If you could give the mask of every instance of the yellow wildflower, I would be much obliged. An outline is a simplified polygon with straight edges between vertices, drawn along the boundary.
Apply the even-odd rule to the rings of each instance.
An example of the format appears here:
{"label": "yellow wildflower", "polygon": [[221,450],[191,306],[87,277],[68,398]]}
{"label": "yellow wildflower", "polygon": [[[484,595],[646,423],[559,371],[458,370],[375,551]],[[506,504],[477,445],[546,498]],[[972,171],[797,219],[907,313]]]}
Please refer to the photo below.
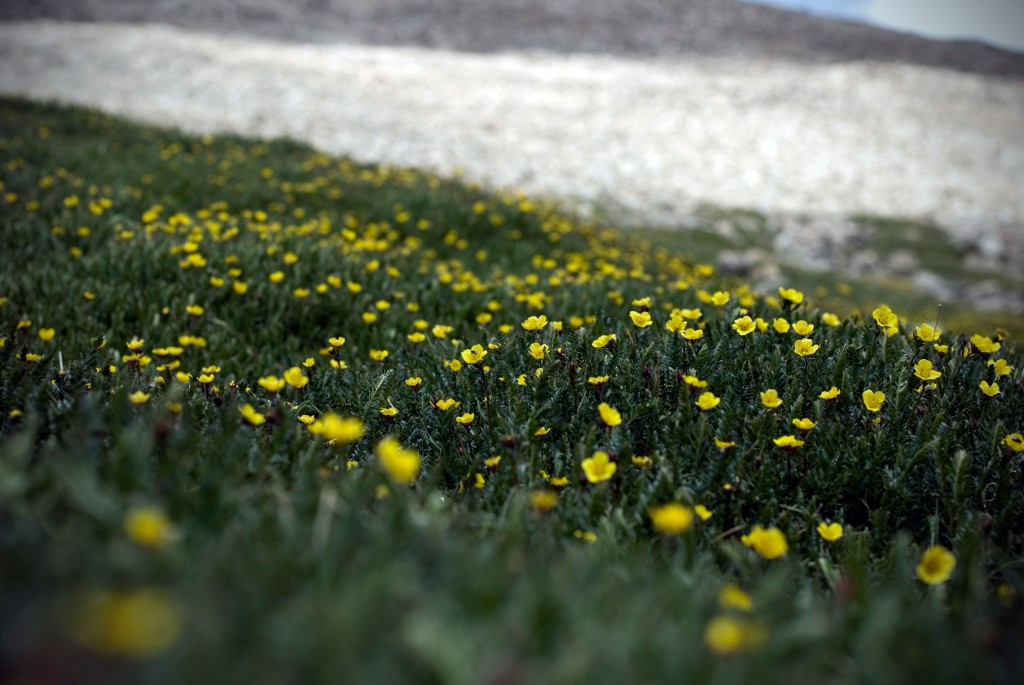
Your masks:
{"label": "yellow wildflower", "polygon": [[875,391],[868,389],[863,392],[862,397],[865,407],[872,412],[878,412],[880,409],[886,398],[885,394],[881,391]]}
{"label": "yellow wildflower", "polygon": [[988,366],[992,368],[994,374],[999,377],[1008,375],[1013,372],[1013,367],[1008,364],[1005,359],[1000,359],[996,360],[988,360]]}
{"label": "yellow wildflower", "polygon": [[794,352],[800,356],[809,356],[815,354],[821,346],[813,344],[813,341],[809,338],[801,338],[794,342]]}
{"label": "yellow wildflower", "polygon": [[616,334],[609,334],[607,335],[601,335],[596,339],[592,341],[592,347],[600,349],[604,348],[610,343],[616,340],[617,338]]}
{"label": "yellow wildflower", "polygon": [[667,535],[679,535],[688,530],[692,526],[694,511],[689,507],[677,502],[671,502],[664,505],[650,509],[649,514],[652,524],[657,531]]}
{"label": "yellow wildflower", "polygon": [[174,527],[167,515],[160,508],[153,506],[140,506],[129,509],[124,518],[123,526],[128,537],[138,545],[152,549],[161,549],[166,547],[175,540],[175,532]]}
{"label": "yellow wildflower", "polygon": [[767,630],[761,622],[746,618],[727,615],[721,615],[713,618],[705,628],[704,640],[709,649],[717,655],[724,656],[752,651],[764,643],[767,638]]}
{"label": "yellow wildflower", "polygon": [[757,326],[750,316],[746,315],[736,319],[731,326],[740,336],[744,336],[754,331]]}
{"label": "yellow wildflower", "polygon": [[257,426],[264,424],[266,419],[265,419],[264,415],[255,410],[250,404],[246,404],[239,409],[245,422],[249,423],[250,425]]}
{"label": "yellow wildflower", "polygon": [[606,403],[602,402],[598,407],[601,419],[605,424],[607,426],[612,427],[620,425],[622,421],[620,412],[615,409]]}
{"label": "yellow wildflower", "polygon": [[834,542],[840,539],[843,535],[844,531],[842,525],[836,522],[826,524],[825,522],[820,522],[817,527],[817,531],[821,538],[828,542]]}
{"label": "yellow wildflower", "polygon": [[812,429],[816,426],[815,422],[809,418],[796,418],[792,420],[792,424],[802,431],[806,432]]}
{"label": "yellow wildflower", "polygon": [[760,393],[760,398],[764,407],[771,409],[777,408],[783,404],[782,400],[775,389],[769,389]]}
{"label": "yellow wildflower", "polygon": [[1001,393],[998,383],[994,382],[990,384],[985,381],[980,381],[979,386],[982,393],[989,397],[994,397]]}
{"label": "yellow wildflower", "polygon": [[753,602],[750,596],[736,585],[731,582],[722,588],[718,595],[718,602],[724,608],[747,612],[752,611],[754,607]]}
{"label": "yellow wildflower", "polygon": [[479,363],[488,353],[479,343],[470,348],[466,349],[461,352],[461,357],[467,364],[472,365]]}
{"label": "yellow wildflower", "polygon": [[308,378],[299,367],[291,367],[283,373],[283,380],[289,385],[295,388],[300,389],[304,387],[308,384]]}
{"label": "yellow wildflower", "polygon": [[699,328],[687,328],[680,333],[684,339],[690,341],[694,341],[698,340],[702,338],[704,334],[703,330]]}
{"label": "yellow wildflower", "polygon": [[793,435],[785,435],[772,440],[775,445],[782,448],[789,448],[791,449],[803,446],[805,442],[797,438]]}
{"label": "yellow wildflower", "polygon": [[328,442],[334,444],[345,444],[355,441],[364,434],[364,426],[360,420],[353,417],[343,418],[332,412],[328,412],[306,428],[310,433],[324,438]]}
{"label": "yellow wildflower", "polygon": [[48,342],[54,338],[56,332],[54,328],[43,328],[38,331],[38,336],[43,342]]}
{"label": "yellow wildflower", "polygon": [[723,450],[736,446],[736,442],[726,440],[722,440],[715,436],[714,440],[714,444],[718,449]]}
{"label": "yellow wildflower", "polygon": [[610,479],[615,473],[617,469],[617,464],[611,460],[608,454],[603,451],[596,451],[592,457],[583,460],[581,465],[588,482],[593,483],[597,483]]}
{"label": "yellow wildflower", "polygon": [[749,534],[741,537],[743,544],[752,549],[765,559],[776,559],[786,554],[788,550],[788,544],[782,531],[777,528],[766,529],[759,525],[755,525]]}
{"label": "yellow wildflower", "polygon": [[916,569],[916,574],[918,578],[927,584],[932,585],[942,584],[949,580],[956,566],[956,559],[952,552],[938,544],[927,549],[921,558]]}
{"label": "yellow wildflower", "polygon": [[140,390],[130,394],[128,398],[131,403],[136,406],[139,406],[148,402],[151,398],[151,394],[144,392]]}
{"label": "yellow wildflower", "polygon": [[896,327],[898,323],[898,318],[887,305],[883,305],[873,310],[872,315],[878,326],[884,329],[887,329]]}
{"label": "yellow wildflower", "polygon": [[529,352],[533,358],[540,360],[544,359],[549,349],[548,345],[535,342],[532,342],[529,348]]}
{"label": "yellow wildflower", "polygon": [[530,496],[530,503],[533,508],[540,512],[547,512],[554,508],[558,502],[558,494],[554,491],[545,489],[533,492]]}
{"label": "yellow wildflower", "polygon": [[645,328],[652,325],[652,318],[649,312],[645,311],[640,312],[634,311],[630,311],[629,315],[632,322],[637,328]]}
{"label": "yellow wildflower", "polygon": [[931,361],[926,359],[920,359],[914,367],[915,376],[921,380],[928,381],[936,379],[940,377],[942,373],[933,369],[933,365]]}
{"label": "yellow wildflower", "polygon": [[277,377],[272,375],[273,376],[261,377],[257,379],[257,384],[269,393],[275,393],[280,391],[286,386],[286,381]]}
{"label": "yellow wildflower", "polygon": [[822,391],[819,395],[819,398],[826,400],[832,400],[838,397],[842,393],[836,386],[832,386],[829,390]]}
{"label": "yellow wildflower", "polygon": [[802,337],[807,337],[814,331],[814,325],[803,320],[799,320],[791,326],[794,332]]}
{"label": "yellow wildflower", "polygon": [[369,349],[369,358],[374,361],[383,362],[389,355],[389,351],[387,350]]}
{"label": "yellow wildflower", "polygon": [[798,305],[803,302],[804,296],[802,292],[795,289],[779,287],[778,291],[781,298],[785,301],[793,305]]}
{"label": "yellow wildflower", "polygon": [[699,518],[703,521],[706,521],[713,517],[713,512],[706,507],[706,506],[702,504],[698,504],[694,507],[694,511]]}
{"label": "yellow wildflower", "polygon": [[398,414],[397,408],[393,407],[380,408],[379,413],[386,418],[392,418]]}
{"label": "yellow wildflower", "polygon": [[709,411],[717,407],[721,400],[708,390],[700,395],[695,403],[702,411]]}
{"label": "yellow wildflower", "polygon": [[541,330],[547,325],[548,321],[545,315],[531,316],[524,320],[521,325],[524,330],[533,332]]}
{"label": "yellow wildflower", "polygon": [[410,377],[405,380],[405,385],[410,388],[414,389],[418,389],[422,384],[422,377]]}
{"label": "yellow wildflower", "polygon": [[388,436],[378,443],[375,451],[381,466],[391,480],[399,484],[411,484],[415,479],[419,471],[421,462],[419,454],[415,450],[403,448],[395,438]]}
{"label": "yellow wildflower", "polygon": [[942,331],[937,329],[926,323],[919,326],[915,329],[915,334],[918,339],[924,342],[933,342],[937,341]]}
{"label": "yellow wildflower", "polygon": [[791,327],[790,323],[786,320],[782,318],[776,318],[773,322],[773,327],[775,331],[781,334],[788,333]]}
{"label": "yellow wildflower", "polygon": [[462,425],[467,426],[473,423],[476,414],[467,412],[455,418],[456,422]]}
{"label": "yellow wildflower", "polygon": [[1019,453],[1024,451],[1024,436],[1020,433],[1013,433],[1005,436],[1001,442],[1001,444],[1007,446],[1013,451]]}

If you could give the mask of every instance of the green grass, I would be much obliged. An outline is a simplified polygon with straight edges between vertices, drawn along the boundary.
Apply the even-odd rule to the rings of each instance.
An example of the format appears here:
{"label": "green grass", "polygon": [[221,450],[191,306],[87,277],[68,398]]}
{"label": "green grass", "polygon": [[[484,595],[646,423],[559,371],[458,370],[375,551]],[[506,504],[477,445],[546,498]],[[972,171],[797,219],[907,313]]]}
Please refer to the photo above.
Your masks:
{"label": "green grass", "polygon": [[[0,99],[0,250],[0,653],[0,673],[16,682],[647,682],[1012,683],[1024,675],[1024,499],[1020,458],[1006,440],[1023,429],[1022,358],[1010,338],[999,344],[990,328],[943,332],[944,354],[905,325],[887,335],[866,311],[833,322],[816,297],[792,307],[694,264],[674,241],[644,243],[516,194],[499,196],[416,171],[362,166],[283,141],[188,137],[73,109]],[[948,580],[928,586],[915,570],[932,544],[952,551],[957,564]],[[651,511],[672,502],[709,511],[672,536],[654,524]],[[412,483],[404,484],[377,445],[388,435],[416,454]],[[363,434],[329,444],[313,432],[329,412],[359,420]],[[771,322],[812,322],[816,354],[797,356],[794,333],[775,333]],[[665,328],[679,310],[700,308],[698,341]],[[617,468],[608,480],[589,482],[586,459],[608,453]],[[777,529],[788,548],[778,559],[758,539],[754,526]],[[296,366],[309,381],[268,393],[268,379]],[[912,368],[929,359],[942,374],[922,396]],[[742,337],[731,326],[743,311],[770,327]],[[868,388],[886,393],[881,412],[869,412],[860,396]],[[815,531],[827,520],[843,524],[843,538],[829,543]],[[749,610],[719,597],[732,584],[750,596]],[[477,343],[488,353],[479,364],[450,365]],[[619,409],[622,425],[605,426],[599,404]],[[789,433],[806,442],[788,451],[772,441]],[[768,410],[759,393],[776,389],[783,405]],[[705,390],[722,400],[706,412],[695,404]],[[543,313],[549,325],[530,333],[521,323]],[[983,397],[980,381],[999,381],[1001,395]],[[654,325],[640,328],[632,320],[648,307]],[[800,417],[817,423],[805,436],[791,422]],[[597,349],[592,341],[613,333],[616,343]],[[442,412],[435,403],[447,397],[462,404]],[[818,396],[833,385],[842,393],[832,401]],[[996,377],[997,358],[1013,369]]]}

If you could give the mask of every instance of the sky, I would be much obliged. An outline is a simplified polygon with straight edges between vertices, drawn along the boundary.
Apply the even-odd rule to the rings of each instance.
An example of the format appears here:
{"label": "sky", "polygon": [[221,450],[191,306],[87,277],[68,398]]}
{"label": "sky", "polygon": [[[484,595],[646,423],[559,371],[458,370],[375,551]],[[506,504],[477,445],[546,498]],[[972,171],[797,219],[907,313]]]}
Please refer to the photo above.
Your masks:
{"label": "sky", "polygon": [[971,38],[1024,53],[1024,0],[748,0],[753,2],[806,11],[817,14],[861,21],[897,30],[916,33],[934,38]]}

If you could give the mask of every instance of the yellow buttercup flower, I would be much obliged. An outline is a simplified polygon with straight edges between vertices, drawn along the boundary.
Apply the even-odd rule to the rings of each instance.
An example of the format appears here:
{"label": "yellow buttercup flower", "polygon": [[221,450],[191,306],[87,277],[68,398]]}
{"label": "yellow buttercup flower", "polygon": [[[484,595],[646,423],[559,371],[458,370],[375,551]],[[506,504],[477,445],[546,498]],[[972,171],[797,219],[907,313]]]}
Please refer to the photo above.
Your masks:
{"label": "yellow buttercup flower", "polygon": [[144,392],[140,390],[130,394],[128,398],[131,403],[136,406],[139,406],[148,402],[151,398],[151,394]]}
{"label": "yellow buttercup flower", "polygon": [[783,402],[775,389],[769,389],[760,393],[760,398],[762,403],[766,408],[773,409],[781,406]]}
{"label": "yellow buttercup flower", "polygon": [[888,306],[883,305],[873,310],[872,315],[878,326],[884,329],[895,328],[899,322],[897,317]]}
{"label": "yellow buttercup flower", "polygon": [[915,329],[915,334],[918,339],[924,342],[934,342],[938,340],[941,334],[941,330],[936,329],[928,324],[922,324]]}
{"label": "yellow buttercup flower", "polygon": [[752,332],[756,329],[756,325],[750,316],[745,315],[736,319],[731,326],[740,336],[744,336]]}
{"label": "yellow buttercup flower", "polygon": [[533,332],[541,330],[547,325],[548,321],[545,315],[538,316],[531,316],[524,320],[521,325],[524,330]]}
{"label": "yellow buttercup flower", "polygon": [[475,418],[475,414],[467,412],[460,416],[456,417],[455,421],[461,425],[467,426],[472,424]]}
{"label": "yellow buttercup flower", "polygon": [[694,341],[698,340],[702,338],[704,334],[703,330],[699,328],[688,328],[679,333],[683,338],[689,341]]}
{"label": "yellow buttercup flower", "polygon": [[802,304],[804,297],[803,293],[795,289],[780,287],[778,290],[780,297],[785,301],[794,305]]}
{"label": "yellow buttercup flower", "polygon": [[794,332],[802,337],[807,337],[814,331],[814,325],[802,320],[801,320],[792,325],[792,329]]}
{"label": "yellow buttercup flower", "polygon": [[283,380],[289,385],[299,390],[308,384],[308,378],[299,367],[291,367],[283,373]]}
{"label": "yellow buttercup flower", "polygon": [[488,353],[479,343],[466,350],[461,351],[461,357],[467,364],[472,365],[479,363]]}
{"label": "yellow buttercup flower", "polygon": [[736,585],[731,582],[722,588],[718,595],[718,602],[724,608],[747,612],[752,611],[754,607],[753,602],[750,596]]}
{"label": "yellow buttercup flower", "polygon": [[785,435],[772,440],[777,447],[794,449],[802,446],[806,443],[793,435]]}
{"label": "yellow buttercup flower", "polygon": [[1024,451],[1024,436],[1020,433],[1013,433],[1005,436],[1001,442],[1001,444],[1007,446],[1013,451],[1019,453]]}
{"label": "yellow buttercup flower", "polygon": [[979,383],[979,388],[983,394],[989,397],[994,397],[1001,393],[998,383],[994,382],[990,384],[984,380]]}
{"label": "yellow buttercup flower", "polygon": [[286,381],[275,376],[269,376],[265,377],[261,377],[257,379],[257,384],[269,393],[275,393],[280,391],[286,386]]}
{"label": "yellow buttercup flower", "polygon": [[613,408],[609,404],[601,402],[598,407],[601,419],[607,426],[612,427],[620,425],[622,421],[620,412]]}
{"label": "yellow buttercup flower", "polygon": [[762,645],[767,640],[767,630],[761,622],[744,617],[739,617],[726,614],[714,617],[705,628],[704,637],[705,644],[711,651],[720,656],[725,656],[753,651]]}
{"label": "yellow buttercup flower", "polygon": [[938,544],[927,549],[922,556],[916,569],[916,576],[928,585],[937,585],[947,582],[951,576],[956,566],[956,559],[952,552]]}
{"label": "yellow buttercup flower", "polygon": [[617,464],[611,460],[608,454],[603,451],[596,451],[592,457],[583,460],[581,465],[588,482],[593,483],[597,483],[610,479],[615,473],[617,469]]}
{"label": "yellow buttercup flower", "polygon": [[436,401],[434,406],[438,409],[443,412],[453,407],[458,407],[460,403],[455,400],[451,398],[445,399],[440,399]]}
{"label": "yellow buttercup flower", "polygon": [[535,342],[532,342],[529,348],[529,352],[534,359],[540,360],[544,359],[549,349],[548,345]]}
{"label": "yellow buttercup flower", "polygon": [[788,545],[784,534],[777,528],[766,529],[759,525],[755,525],[749,534],[742,536],[741,541],[765,559],[776,559],[786,554],[788,550]]}
{"label": "yellow buttercup flower", "polygon": [[406,336],[409,342],[413,344],[418,344],[422,343],[426,340],[426,336],[419,332],[414,332]]}
{"label": "yellow buttercup flower", "polygon": [[533,492],[530,496],[530,505],[536,510],[540,512],[547,512],[554,508],[558,502],[558,494],[554,491],[545,489]]}
{"label": "yellow buttercup flower", "polygon": [[606,335],[603,335],[592,341],[592,347],[600,349],[604,348],[610,343],[616,340],[617,336],[614,334],[610,334]]}
{"label": "yellow buttercup flower", "polygon": [[791,327],[790,323],[786,320],[781,318],[776,318],[772,324],[775,331],[781,334],[788,333]]}
{"label": "yellow buttercup flower", "polygon": [[652,524],[658,532],[668,535],[679,535],[689,530],[692,525],[694,514],[693,509],[678,502],[673,502],[650,509],[649,514]]}
{"label": "yellow buttercup flower", "polygon": [[588,383],[594,385],[598,386],[602,386],[609,381],[609,376],[604,375],[602,376],[594,376],[588,377]]}
{"label": "yellow buttercup flower", "polygon": [[160,508],[153,506],[140,506],[129,509],[125,515],[123,525],[126,533],[131,540],[140,546],[152,549],[163,549],[175,540],[176,534],[172,522]]}
{"label": "yellow buttercup flower", "polygon": [[393,407],[380,408],[379,413],[386,418],[392,418],[398,414],[397,408]]}
{"label": "yellow buttercup flower", "polygon": [[369,349],[369,358],[374,361],[383,362],[389,355],[389,351],[387,350]]}
{"label": "yellow buttercup flower", "polygon": [[56,332],[54,328],[43,328],[38,331],[38,336],[43,342],[48,342],[54,338]]}
{"label": "yellow buttercup flower", "polygon": [[828,542],[834,542],[840,539],[843,535],[843,527],[841,524],[834,522],[826,524],[825,522],[820,522],[817,527],[817,531],[821,538]]}
{"label": "yellow buttercup flower", "polygon": [[842,393],[836,386],[832,386],[829,390],[822,391],[819,395],[819,398],[826,400],[832,400],[838,397]]}
{"label": "yellow buttercup flower", "polygon": [[886,398],[885,394],[880,391],[875,391],[868,389],[863,392],[862,397],[865,407],[872,412],[878,412],[880,409]]}
{"label": "yellow buttercup flower", "polygon": [[630,311],[629,315],[632,322],[637,328],[645,328],[652,325],[652,318],[649,312],[645,311],[638,312],[636,311]]}
{"label": "yellow buttercup flower", "polygon": [[701,389],[707,387],[708,384],[706,380],[702,380],[695,376],[691,375],[684,375],[683,380],[690,388],[695,389]]}
{"label": "yellow buttercup flower", "polygon": [[124,592],[92,591],[72,602],[68,613],[70,634],[78,642],[97,653],[145,659],[164,652],[178,640],[185,625],[185,613],[172,596],[161,590],[145,588]]}
{"label": "yellow buttercup flower", "polygon": [[390,436],[383,439],[376,447],[376,454],[382,468],[391,480],[398,484],[411,484],[415,479],[419,471],[421,463],[420,456],[415,450],[403,448],[397,440]]}
{"label": "yellow buttercup flower", "polygon": [[821,315],[822,322],[832,327],[837,327],[841,325],[841,322],[838,316],[830,312],[826,312]]}
{"label": "yellow buttercup flower", "polygon": [[992,370],[995,375],[999,377],[1006,376],[1012,373],[1014,367],[1010,366],[1005,359],[999,359],[997,360],[989,360],[988,365]]}
{"label": "yellow buttercup flower", "polygon": [[418,389],[422,384],[422,377],[410,377],[404,380],[406,386],[413,389]]}
{"label": "yellow buttercup flower", "polygon": [[921,380],[928,381],[936,379],[940,377],[942,373],[934,369],[931,361],[926,359],[921,359],[916,364],[914,368],[915,376]]}
{"label": "yellow buttercup flower", "polygon": [[713,512],[706,507],[705,505],[701,504],[697,504],[694,508],[694,512],[703,522],[708,520],[713,517]]}
{"label": "yellow buttercup flower", "polygon": [[988,337],[980,335],[973,335],[971,338],[971,343],[974,349],[983,354],[988,354],[996,352],[1001,348],[1001,343],[995,341]]}
{"label": "yellow buttercup flower", "polygon": [[702,411],[708,411],[717,407],[722,400],[709,391],[706,391],[699,396],[695,403]]}
{"label": "yellow buttercup flower", "polygon": [[720,450],[724,450],[736,446],[736,442],[732,441],[722,440],[717,437],[716,436],[713,440],[716,447]]}
{"label": "yellow buttercup flower", "polygon": [[249,404],[244,404],[239,410],[242,415],[244,421],[253,426],[259,426],[265,423],[266,420],[264,415],[255,410],[256,409]]}
{"label": "yellow buttercup flower", "polygon": [[710,302],[715,305],[719,307],[723,306],[729,302],[730,298],[730,293],[726,291],[717,291],[711,295]]}
{"label": "yellow buttercup flower", "polygon": [[809,418],[796,418],[792,420],[792,424],[802,431],[806,432],[812,429],[816,426],[815,422]]}
{"label": "yellow buttercup flower", "polygon": [[332,412],[327,412],[306,428],[310,433],[321,437],[331,444],[345,444],[355,441],[364,434],[364,426],[359,419],[352,417],[344,418]]}
{"label": "yellow buttercup flower", "polygon": [[813,343],[813,341],[809,338],[801,338],[794,342],[794,352],[800,356],[809,356],[815,354],[818,350],[820,346]]}

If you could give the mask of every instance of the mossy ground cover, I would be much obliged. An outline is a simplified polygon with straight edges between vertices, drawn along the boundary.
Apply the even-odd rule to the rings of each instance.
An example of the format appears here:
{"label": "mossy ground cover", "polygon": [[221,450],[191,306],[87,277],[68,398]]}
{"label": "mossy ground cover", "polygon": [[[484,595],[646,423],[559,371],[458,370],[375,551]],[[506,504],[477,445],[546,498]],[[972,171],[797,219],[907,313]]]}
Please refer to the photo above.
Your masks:
{"label": "mossy ground cover", "polygon": [[886,307],[839,318],[792,289],[761,296],[658,244],[644,245],[515,193],[501,196],[411,170],[356,165],[287,142],[189,136],[141,127],[90,112],[4,100],[0,105],[3,212],[0,227],[0,666],[5,677],[48,682],[737,682],[1013,682],[1022,674],[1023,403],[1020,353],[996,331],[935,331],[903,322]]}

